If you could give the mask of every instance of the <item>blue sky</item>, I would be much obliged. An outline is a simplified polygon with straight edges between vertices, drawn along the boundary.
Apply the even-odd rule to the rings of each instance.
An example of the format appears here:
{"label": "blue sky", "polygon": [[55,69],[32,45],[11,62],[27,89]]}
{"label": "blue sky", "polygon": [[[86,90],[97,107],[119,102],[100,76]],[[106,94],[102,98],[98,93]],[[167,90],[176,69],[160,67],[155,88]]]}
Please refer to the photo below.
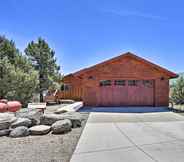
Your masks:
{"label": "blue sky", "polygon": [[5,1],[1,1],[0,10],[0,33],[15,41],[18,47],[23,51],[29,41],[35,40],[40,36],[48,41],[51,47],[55,50],[58,61],[64,74],[70,73],[113,57],[127,51],[133,52],[143,57],[175,72],[184,72],[184,1],[180,0],[171,1],[165,0],[93,0],[8,0]]}

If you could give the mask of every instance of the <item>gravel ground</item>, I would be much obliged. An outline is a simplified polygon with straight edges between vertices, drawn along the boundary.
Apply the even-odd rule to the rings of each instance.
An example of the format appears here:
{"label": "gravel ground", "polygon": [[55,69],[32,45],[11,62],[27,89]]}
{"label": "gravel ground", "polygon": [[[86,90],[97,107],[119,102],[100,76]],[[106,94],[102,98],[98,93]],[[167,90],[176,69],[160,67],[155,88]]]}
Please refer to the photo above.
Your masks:
{"label": "gravel ground", "polygon": [[[40,136],[31,136],[19,138],[1,137],[0,140],[0,162],[69,162],[69,161],[78,141],[86,122],[89,114],[87,113],[82,113],[86,120],[82,122],[82,126],[83,127],[79,128],[72,129],[72,131],[66,134],[60,135],[54,135],[50,133],[51,134]],[[56,109],[59,107],[55,106],[49,106],[48,110],[46,111],[53,111],[54,107]]]}

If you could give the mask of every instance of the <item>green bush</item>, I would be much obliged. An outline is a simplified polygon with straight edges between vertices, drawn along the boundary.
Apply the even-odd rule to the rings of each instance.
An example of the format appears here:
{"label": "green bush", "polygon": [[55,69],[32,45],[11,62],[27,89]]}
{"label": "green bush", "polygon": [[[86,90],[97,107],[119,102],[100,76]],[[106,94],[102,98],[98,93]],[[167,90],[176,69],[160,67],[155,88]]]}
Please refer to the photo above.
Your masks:
{"label": "green bush", "polygon": [[178,79],[177,80],[172,86],[171,91],[171,100],[176,104],[184,104],[184,79],[183,77],[181,77]]}

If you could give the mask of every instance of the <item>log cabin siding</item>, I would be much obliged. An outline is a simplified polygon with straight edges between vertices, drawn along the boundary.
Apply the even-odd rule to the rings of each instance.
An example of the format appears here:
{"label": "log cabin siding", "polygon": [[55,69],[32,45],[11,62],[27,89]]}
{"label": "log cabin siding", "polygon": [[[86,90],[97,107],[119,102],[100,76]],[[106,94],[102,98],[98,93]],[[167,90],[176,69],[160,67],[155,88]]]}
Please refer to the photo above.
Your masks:
{"label": "log cabin siding", "polygon": [[[64,83],[70,84],[73,88],[68,92],[63,92],[63,98],[79,99],[83,100],[85,105],[90,106],[168,106],[169,100],[169,79],[177,77],[177,75],[167,70],[160,67],[132,54],[128,53],[129,54],[122,55],[118,57],[96,65],[90,68],[85,69],[70,75],[64,78]],[[114,80],[124,80],[128,83],[129,80],[137,80],[139,83],[137,87],[132,87],[128,85],[124,87],[114,85]],[[105,87],[100,87],[100,80],[110,80],[113,85]],[[148,88],[143,86],[143,82],[146,80],[152,82],[153,82],[153,87]]]}

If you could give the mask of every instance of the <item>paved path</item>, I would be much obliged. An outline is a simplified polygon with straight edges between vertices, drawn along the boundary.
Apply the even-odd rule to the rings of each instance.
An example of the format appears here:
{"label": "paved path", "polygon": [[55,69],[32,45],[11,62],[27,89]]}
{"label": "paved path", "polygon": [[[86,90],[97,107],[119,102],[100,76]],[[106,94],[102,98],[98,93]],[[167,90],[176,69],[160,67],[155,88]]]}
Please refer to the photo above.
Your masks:
{"label": "paved path", "polygon": [[71,162],[184,162],[184,117],[180,115],[170,112],[144,113],[102,113],[92,112],[89,117],[88,121],[85,128],[79,141],[76,149],[72,157]]}

